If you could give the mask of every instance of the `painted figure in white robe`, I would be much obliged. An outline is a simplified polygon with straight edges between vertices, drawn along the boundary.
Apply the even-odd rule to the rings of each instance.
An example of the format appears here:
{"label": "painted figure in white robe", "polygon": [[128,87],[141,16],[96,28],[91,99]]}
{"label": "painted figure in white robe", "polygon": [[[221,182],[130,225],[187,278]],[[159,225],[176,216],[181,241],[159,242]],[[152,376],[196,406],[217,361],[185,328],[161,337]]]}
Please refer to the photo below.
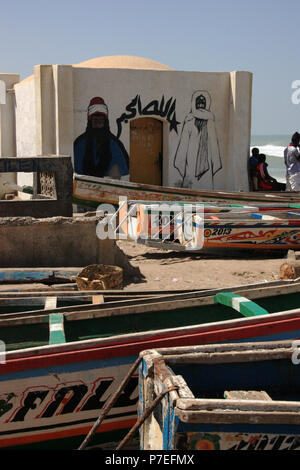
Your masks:
{"label": "painted figure in white robe", "polygon": [[174,159],[174,166],[178,171],[181,177],[180,186],[182,187],[214,189],[214,176],[222,167],[218,141],[214,120],[214,114],[210,111],[211,103],[211,98],[209,92],[202,90],[198,90],[192,95],[191,111],[185,118],[179,142]]}

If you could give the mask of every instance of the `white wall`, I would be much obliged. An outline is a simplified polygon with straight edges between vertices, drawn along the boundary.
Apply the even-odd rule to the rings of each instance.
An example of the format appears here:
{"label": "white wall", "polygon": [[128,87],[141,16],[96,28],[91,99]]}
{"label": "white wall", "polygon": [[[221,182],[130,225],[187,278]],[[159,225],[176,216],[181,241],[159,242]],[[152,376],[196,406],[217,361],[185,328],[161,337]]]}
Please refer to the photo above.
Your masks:
{"label": "white wall", "polygon": [[[35,87],[35,83],[34,76],[31,76],[15,86],[15,97],[17,105],[16,108],[16,137],[17,157],[28,157],[35,156],[37,151],[36,144],[36,110]],[[32,173],[18,173],[17,178],[17,184],[20,186],[26,185],[27,186],[32,186],[33,182],[33,177]],[[22,199],[29,199],[30,196],[20,192],[19,195]]]}
{"label": "white wall", "polygon": [[[189,149],[195,149],[187,155],[187,147],[181,146],[179,161],[184,163],[186,157],[191,164],[191,173],[195,172],[199,142],[209,146],[208,157],[216,162],[216,141],[218,142],[221,167],[211,179],[211,159],[209,163],[210,169],[200,179],[196,178],[191,179],[190,187],[203,189],[248,190],[247,160],[250,144],[251,102],[252,74],[248,72],[233,72],[215,73],[160,70],[98,69],[63,66],[42,65],[34,68],[33,80],[23,81],[16,87],[17,115],[17,143],[18,155],[31,153],[35,151],[37,155],[46,154],[73,154],[73,142],[80,135],[85,132],[87,120],[87,110],[90,100],[97,96],[103,98],[109,110],[110,129],[113,134],[118,135],[117,122],[125,112],[130,117],[122,122],[120,138],[130,156],[130,118],[144,117],[143,109],[155,100],[159,109],[164,96],[164,109],[169,98],[174,108],[170,117],[175,123],[173,130],[168,120],[154,112],[150,116],[163,120],[164,138],[164,185],[177,186],[182,182],[182,177],[174,165],[174,158],[181,139],[186,117],[191,118],[189,140]],[[211,100],[210,110],[214,117],[210,122],[207,138],[197,136],[195,130],[194,117],[190,115],[192,105],[191,101],[194,91],[203,90],[209,93]],[[132,101],[138,95],[141,104],[133,106]]]}
{"label": "white wall", "polygon": [[[96,96],[102,97],[109,109],[109,118],[111,131],[117,135],[117,120],[124,113],[131,114],[125,109],[138,94],[143,108],[155,99],[160,105],[163,95],[166,103],[170,98],[175,104],[176,121],[178,121],[177,131],[171,130],[168,122],[164,120],[165,142],[164,159],[168,160],[164,165],[164,185],[172,186],[178,185],[181,178],[173,163],[176,150],[180,140],[185,118],[191,112],[191,99],[194,92],[198,90],[207,90],[211,97],[211,110],[214,115],[214,124],[219,145],[222,168],[214,176],[214,189],[248,189],[248,181],[235,172],[237,160],[239,170],[247,176],[247,159],[250,142],[251,74],[243,71],[244,80],[235,81],[239,73],[212,73],[169,71],[161,71],[114,69],[93,69],[75,68],[73,74],[74,110],[74,139],[85,131],[87,116],[87,109],[90,99]],[[208,171],[198,181],[195,177],[192,183],[192,188],[210,189],[212,186]],[[122,124],[121,140],[130,154],[130,138],[129,133],[130,119]],[[246,113],[240,109],[241,101],[247,109]],[[135,117],[141,117],[138,111],[138,106],[134,106],[137,111]],[[233,150],[239,149],[239,156]],[[151,115],[160,119],[156,114]]]}
{"label": "white wall", "polygon": [[[15,83],[19,82],[19,74],[0,74],[1,90],[2,90],[0,108],[0,157],[12,157],[16,156],[16,141],[15,108],[15,101],[13,89]],[[0,176],[0,198],[2,198],[6,192],[11,192],[7,186],[3,185],[4,182],[16,183],[16,173],[2,173]]]}

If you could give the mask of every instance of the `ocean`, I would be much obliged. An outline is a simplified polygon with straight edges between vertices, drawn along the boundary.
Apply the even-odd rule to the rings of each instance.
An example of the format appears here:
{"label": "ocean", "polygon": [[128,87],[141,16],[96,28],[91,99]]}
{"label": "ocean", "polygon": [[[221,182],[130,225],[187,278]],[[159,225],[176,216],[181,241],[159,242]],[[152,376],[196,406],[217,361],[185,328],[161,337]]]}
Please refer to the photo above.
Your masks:
{"label": "ocean", "polygon": [[268,164],[268,170],[269,174],[280,182],[286,183],[285,172],[285,168],[283,156],[284,149],[290,142],[291,135],[252,135],[251,140],[250,155],[252,147],[258,147],[261,153],[266,154],[266,161]]}

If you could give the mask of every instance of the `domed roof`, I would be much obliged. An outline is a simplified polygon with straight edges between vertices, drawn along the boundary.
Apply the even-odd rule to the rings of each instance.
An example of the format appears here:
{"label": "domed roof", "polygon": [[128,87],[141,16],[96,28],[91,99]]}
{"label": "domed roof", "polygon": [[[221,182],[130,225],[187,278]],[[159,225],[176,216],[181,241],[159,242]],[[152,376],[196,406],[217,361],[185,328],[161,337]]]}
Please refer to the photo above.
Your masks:
{"label": "domed roof", "polygon": [[173,70],[173,69],[165,65],[150,59],[140,57],[123,55],[117,55],[113,56],[105,56],[92,59],[77,64],[73,64],[74,67],[104,68],[120,68],[133,69],[156,70]]}
{"label": "domed roof", "polygon": [[[72,64],[73,67],[92,68],[118,68],[133,69],[156,70],[175,70],[170,67],[153,60],[145,58],[135,56],[119,55],[113,56],[106,56],[95,58],[75,64]],[[16,86],[27,81],[31,81],[34,79],[34,75],[31,75],[20,81]]]}

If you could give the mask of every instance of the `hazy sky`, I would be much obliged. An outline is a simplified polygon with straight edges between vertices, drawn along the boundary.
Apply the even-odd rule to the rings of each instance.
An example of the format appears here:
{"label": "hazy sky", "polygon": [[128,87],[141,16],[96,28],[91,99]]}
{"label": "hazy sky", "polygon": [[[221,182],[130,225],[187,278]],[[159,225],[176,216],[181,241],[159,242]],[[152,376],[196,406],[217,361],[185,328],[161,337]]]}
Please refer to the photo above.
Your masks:
{"label": "hazy sky", "polygon": [[115,55],[131,55],[149,58],[165,64],[177,70],[216,71],[246,70],[253,73],[252,125],[252,134],[290,134],[300,129],[300,104],[292,104],[292,82],[300,79],[299,53],[300,35],[299,30],[300,0],[150,0],[68,0],[16,0],[10,3],[0,0],[1,10],[1,73],[20,73],[22,79],[33,73],[33,66],[37,64],[71,64],[96,57]]}

